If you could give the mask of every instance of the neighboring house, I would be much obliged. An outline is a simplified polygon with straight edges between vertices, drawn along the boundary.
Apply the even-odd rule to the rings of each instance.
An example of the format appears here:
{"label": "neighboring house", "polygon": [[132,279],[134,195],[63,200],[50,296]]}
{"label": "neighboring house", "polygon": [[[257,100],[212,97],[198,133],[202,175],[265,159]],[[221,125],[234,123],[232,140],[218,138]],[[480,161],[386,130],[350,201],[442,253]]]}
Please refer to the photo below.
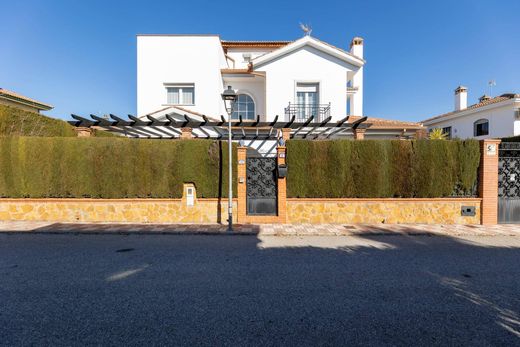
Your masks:
{"label": "neighboring house", "polygon": [[479,102],[473,105],[467,106],[467,101],[468,91],[466,87],[460,86],[455,90],[455,107],[454,111],[427,119],[421,122],[430,130],[440,127],[449,138],[479,138],[477,139],[510,137],[520,135],[520,94],[505,94],[495,97],[490,97],[486,95],[479,98]]}
{"label": "neighboring house", "polygon": [[45,111],[52,110],[53,106],[44,103],[24,96],[14,92],[1,88],[0,89],[0,104],[18,108],[28,111],[39,113],[41,111]]}
{"label": "neighboring house", "polygon": [[[206,115],[211,118],[227,117],[221,95],[226,86],[232,86],[239,95],[232,119],[255,120],[258,114],[261,121],[272,121],[278,115],[278,121],[288,121],[294,116],[297,122],[303,122],[313,115],[315,121],[322,121],[330,116],[332,121],[336,122],[351,114],[354,118],[363,116],[363,70],[366,62],[363,55],[363,38],[356,37],[350,43],[349,51],[339,48],[310,36],[306,36],[294,41],[222,41],[218,35],[137,35],[137,107],[139,116],[152,115],[159,120],[166,115]],[[388,121],[369,117],[366,123],[375,123],[366,133],[367,137],[383,137],[390,138],[415,136],[416,131],[424,129],[419,123]]]}

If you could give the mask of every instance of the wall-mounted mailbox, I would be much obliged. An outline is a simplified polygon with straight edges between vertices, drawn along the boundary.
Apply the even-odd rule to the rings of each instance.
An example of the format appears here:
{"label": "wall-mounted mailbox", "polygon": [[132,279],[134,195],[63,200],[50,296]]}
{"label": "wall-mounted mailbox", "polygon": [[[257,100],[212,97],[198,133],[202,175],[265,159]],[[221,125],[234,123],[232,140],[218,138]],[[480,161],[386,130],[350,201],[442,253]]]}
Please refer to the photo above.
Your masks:
{"label": "wall-mounted mailbox", "polygon": [[287,175],[287,166],[284,164],[279,164],[277,168],[277,173],[279,178],[285,178]]}
{"label": "wall-mounted mailbox", "polygon": [[474,206],[462,206],[461,209],[461,216],[474,216],[476,215],[475,208]]}
{"label": "wall-mounted mailbox", "polygon": [[194,188],[188,186],[186,194],[186,198],[187,206],[194,206]]}

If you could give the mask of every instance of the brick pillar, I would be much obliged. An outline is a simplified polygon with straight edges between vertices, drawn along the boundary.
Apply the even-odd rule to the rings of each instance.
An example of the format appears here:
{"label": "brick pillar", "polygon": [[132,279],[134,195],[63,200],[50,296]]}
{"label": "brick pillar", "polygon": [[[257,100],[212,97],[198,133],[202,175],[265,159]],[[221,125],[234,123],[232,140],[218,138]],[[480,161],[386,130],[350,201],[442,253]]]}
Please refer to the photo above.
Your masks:
{"label": "brick pillar", "polygon": [[246,198],[246,186],[247,182],[246,171],[246,165],[247,147],[240,146],[237,150],[237,158],[238,162],[237,169],[237,180],[238,184],[237,189],[237,199],[238,197],[237,206],[237,219],[238,223],[244,223],[246,216],[247,203]]}
{"label": "brick pillar", "polygon": [[93,133],[93,129],[88,127],[75,127],[74,129],[76,133],[77,137],[91,137]]}
{"label": "brick pillar", "polygon": [[181,128],[181,132],[180,139],[191,139],[192,137],[192,129],[187,127],[185,128]]}
{"label": "brick pillar", "polygon": [[481,214],[481,224],[486,225],[490,225],[497,224],[498,218],[498,158],[499,152],[498,148],[501,141],[494,139],[480,140],[481,160],[479,170],[479,195],[482,199]]}
{"label": "brick pillar", "polygon": [[416,130],[415,137],[417,139],[424,139],[428,137],[428,133],[426,129],[418,129],[420,130]]}
{"label": "brick pillar", "polygon": [[354,139],[357,140],[363,140],[365,136],[366,129],[364,128],[357,128],[353,130],[354,135]]}
{"label": "brick pillar", "polygon": [[[287,178],[277,178],[277,188],[278,194],[277,192],[278,213],[279,223],[287,223],[287,210],[286,212],[287,205],[286,198],[287,200],[286,189],[286,185]],[[277,164],[280,165],[286,164],[286,146],[277,146]]]}
{"label": "brick pillar", "polygon": [[282,131],[282,137],[285,142],[290,139],[290,135],[291,129],[289,128],[283,128]]}

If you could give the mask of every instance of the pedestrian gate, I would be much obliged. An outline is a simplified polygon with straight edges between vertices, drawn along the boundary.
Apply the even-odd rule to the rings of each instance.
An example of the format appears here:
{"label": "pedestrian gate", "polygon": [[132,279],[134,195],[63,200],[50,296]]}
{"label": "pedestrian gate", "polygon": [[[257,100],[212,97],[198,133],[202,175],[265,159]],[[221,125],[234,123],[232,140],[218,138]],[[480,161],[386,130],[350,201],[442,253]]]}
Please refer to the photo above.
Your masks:
{"label": "pedestrian gate", "polygon": [[276,215],[277,211],[277,190],[276,167],[276,158],[268,157],[248,157],[246,161],[247,181],[247,215]]}
{"label": "pedestrian gate", "polygon": [[508,142],[504,142],[499,145],[499,162],[498,173],[499,177],[498,182],[498,223],[520,223],[520,143]]}

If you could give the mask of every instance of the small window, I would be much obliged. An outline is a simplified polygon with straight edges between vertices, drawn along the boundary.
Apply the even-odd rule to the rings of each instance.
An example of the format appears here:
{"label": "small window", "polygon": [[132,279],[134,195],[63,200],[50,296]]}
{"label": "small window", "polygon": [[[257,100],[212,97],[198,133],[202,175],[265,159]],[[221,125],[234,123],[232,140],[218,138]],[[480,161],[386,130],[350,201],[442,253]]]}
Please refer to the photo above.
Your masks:
{"label": "small window", "polygon": [[446,127],[442,128],[442,132],[446,137],[447,139],[451,139],[452,137],[452,127],[450,126],[448,127]]}
{"label": "small window", "polygon": [[234,110],[232,114],[232,119],[239,119],[241,115],[243,120],[255,120],[255,105],[253,99],[249,95],[245,94],[239,94],[236,102],[233,108]]}
{"label": "small window", "polygon": [[168,86],[166,87],[167,93],[167,104],[174,105],[192,105],[195,103],[194,96],[194,84],[188,85],[182,85]]}
{"label": "small window", "polygon": [[489,121],[486,119],[479,119],[481,120],[477,120],[474,124],[474,136],[482,136],[489,135]]}

